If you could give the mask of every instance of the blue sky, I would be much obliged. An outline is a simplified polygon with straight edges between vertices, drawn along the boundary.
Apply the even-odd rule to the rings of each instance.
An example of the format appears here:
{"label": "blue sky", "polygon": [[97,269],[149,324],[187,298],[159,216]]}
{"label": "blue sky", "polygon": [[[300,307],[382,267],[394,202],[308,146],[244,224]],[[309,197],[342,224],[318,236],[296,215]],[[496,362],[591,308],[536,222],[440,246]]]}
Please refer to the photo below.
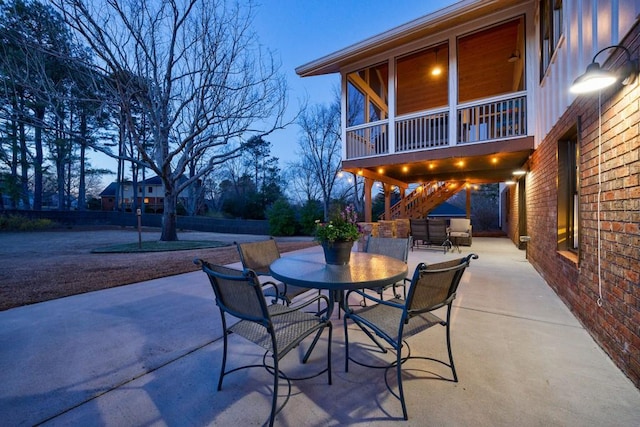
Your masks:
{"label": "blue sky", "polygon": [[[296,75],[295,68],[363,40],[455,3],[451,0],[305,0],[257,0],[258,4],[255,20],[255,29],[263,46],[271,50],[282,63],[281,71],[285,74],[289,85],[289,114],[293,115],[298,108],[298,101],[308,97],[309,104],[326,104],[332,101],[335,88],[339,87],[339,75],[318,76],[302,78]],[[283,168],[285,163],[294,159],[298,136],[298,127],[294,125],[288,129],[273,134],[266,139],[272,142],[272,155],[280,158]]]}

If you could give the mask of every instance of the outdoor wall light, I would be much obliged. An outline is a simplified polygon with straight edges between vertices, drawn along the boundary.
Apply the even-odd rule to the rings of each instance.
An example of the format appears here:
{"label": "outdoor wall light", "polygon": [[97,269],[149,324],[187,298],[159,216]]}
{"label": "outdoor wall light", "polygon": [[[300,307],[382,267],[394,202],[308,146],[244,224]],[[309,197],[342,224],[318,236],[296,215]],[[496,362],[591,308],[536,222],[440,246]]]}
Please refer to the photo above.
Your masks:
{"label": "outdoor wall light", "polygon": [[[621,45],[614,45],[603,48],[594,55],[591,63],[587,67],[586,72],[575,79],[570,89],[572,93],[580,94],[592,92],[605,88],[615,83],[620,77],[623,79],[622,84],[627,85],[634,82],[638,69],[638,61],[631,59],[630,51],[625,47]],[[596,59],[598,55],[606,50],[616,48],[624,50],[627,57],[626,63],[615,72],[610,70],[606,70],[602,69]]]}
{"label": "outdoor wall light", "polygon": [[520,58],[520,54],[519,50],[517,50],[513,52],[507,60],[508,62],[512,63],[518,61]]}

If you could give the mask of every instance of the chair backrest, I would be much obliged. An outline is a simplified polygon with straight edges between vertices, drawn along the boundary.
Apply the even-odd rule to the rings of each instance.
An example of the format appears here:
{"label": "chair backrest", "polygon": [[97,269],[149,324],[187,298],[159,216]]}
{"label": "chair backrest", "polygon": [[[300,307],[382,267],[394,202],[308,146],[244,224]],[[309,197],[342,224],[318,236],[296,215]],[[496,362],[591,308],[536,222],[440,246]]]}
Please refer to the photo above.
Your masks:
{"label": "chair backrest", "polygon": [[270,323],[270,319],[265,298],[260,284],[255,273],[251,270],[246,270],[242,271],[223,266],[214,265],[202,260],[195,260],[196,264],[201,266],[202,270],[206,273],[208,277],[216,297],[216,303],[222,312],[226,312],[238,318],[255,322],[260,323],[266,326]]}
{"label": "chair backrest", "polygon": [[466,218],[451,218],[450,221],[450,227],[449,227],[451,232],[462,232],[469,233],[470,229],[470,219]]}
{"label": "chair backrest", "polygon": [[390,238],[369,236],[366,243],[365,252],[389,256],[400,260],[406,263],[407,261],[409,249],[411,246],[411,237],[407,238]]}
{"label": "chair backrest", "polygon": [[410,232],[413,239],[414,240],[428,241],[429,239],[427,224],[427,220],[423,218],[424,219],[410,219]]}
{"label": "chair backrest", "polygon": [[264,275],[269,275],[269,267],[271,263],[280,258],[280,252],[273,238],[267,240],[247,243],[237,243],[237,248],[244,268],[254,270],[257,274]]}
{"label": "chair backrest", "polygon": [[477,259],[478,255],[471,254],[466,257],[428,265],[421,263],[416,267],[409,290],[406,306],[410,317],[413,313],[418,313],[435,310],[452,302],[455,297],[456,292],[465,269],[469,266],[470,259]]}
{"label": "chair backrest", "polygon": [[443,242],[447,239],[447,227],[445,219],[428,219],[427,221],[428,227],[429,241],[433,243],[437,243],[439,244]]}

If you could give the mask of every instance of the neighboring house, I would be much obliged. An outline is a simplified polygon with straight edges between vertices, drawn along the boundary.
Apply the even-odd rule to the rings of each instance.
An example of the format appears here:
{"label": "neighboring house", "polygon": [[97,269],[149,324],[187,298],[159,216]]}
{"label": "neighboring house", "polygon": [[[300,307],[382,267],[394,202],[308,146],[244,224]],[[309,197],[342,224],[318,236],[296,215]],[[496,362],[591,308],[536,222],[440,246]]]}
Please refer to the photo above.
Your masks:
{"label": "neighboring house", "polygon": [[[118,192],[120,187],[118,182],[112,182],[100,193],[101,205],[101,209],[109,211],[122,209],[126,212],[133,212],[134,205],[141,209],[147,213],[162,213],[164,209],[164,187],[161,179],[157,176],[137,182],[137,204],[134,203],[134,187],[132,181],[124,181],[122,191],[119,195]],[[116,200],[119,200],[119,207],[116,206]],[[181,197],[180,201],[184,202]]]}
{"label": "neighboring house", "polygon": [[429,212],[428,216],[433,218],[437,217],[444,218],[466,218],[466,211],[463,209],[453,205],[447,202],[444,202]]}
{"label": "neighboring house", "polygon": [[[304,77],[339,72],[342,78],[342,168],[365,178],[365,221],[371,221],[371,188],[376,181],[383,183],[385,197],[390,197],[393,185],[405,190],[402,201],[385,212],[386,219],[424,215],[426,201],[440,192],[454,194],[466,184],[512,183],[503,194],[504,220],[509,238],[519,246],[521,236],[529,236],[528,259],[581,321],[614,362],[640,387],[640,113],[640,93],[637,68],[625,86],[623,73],[612,86],[594,94],[575,95],[568,90],[594,58],[608,70],[623,70],[640,56],[640,3],[636,0],[605,1],[557,0],[523,1],[512,0],[463,1],[298,67],[295,72]],[[419,183],[420,191],[405,191]]]}

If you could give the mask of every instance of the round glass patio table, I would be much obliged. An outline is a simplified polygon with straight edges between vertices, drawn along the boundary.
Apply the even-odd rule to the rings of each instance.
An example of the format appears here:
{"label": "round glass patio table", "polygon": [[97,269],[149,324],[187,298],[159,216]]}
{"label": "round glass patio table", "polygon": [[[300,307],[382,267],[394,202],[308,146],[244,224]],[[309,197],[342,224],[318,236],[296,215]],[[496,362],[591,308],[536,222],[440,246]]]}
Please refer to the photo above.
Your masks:
{"label": "round glass patio table", "polygon": [[344,291],[355,289],[370,288],[379,288],[401,281],[406,277],[408,270],[407,264],[398,259],[382,255],[358,252],[352,252],[349,264],[345,265],[326,265],[322,251],[317,253],[308,253],[296,254],[279,258],[270,265],[271,276],[280,281],[291,285],[308,288],[323,289],[330,291],[331,296],[327,313],[332,314],[334,301],[341,301]]}

